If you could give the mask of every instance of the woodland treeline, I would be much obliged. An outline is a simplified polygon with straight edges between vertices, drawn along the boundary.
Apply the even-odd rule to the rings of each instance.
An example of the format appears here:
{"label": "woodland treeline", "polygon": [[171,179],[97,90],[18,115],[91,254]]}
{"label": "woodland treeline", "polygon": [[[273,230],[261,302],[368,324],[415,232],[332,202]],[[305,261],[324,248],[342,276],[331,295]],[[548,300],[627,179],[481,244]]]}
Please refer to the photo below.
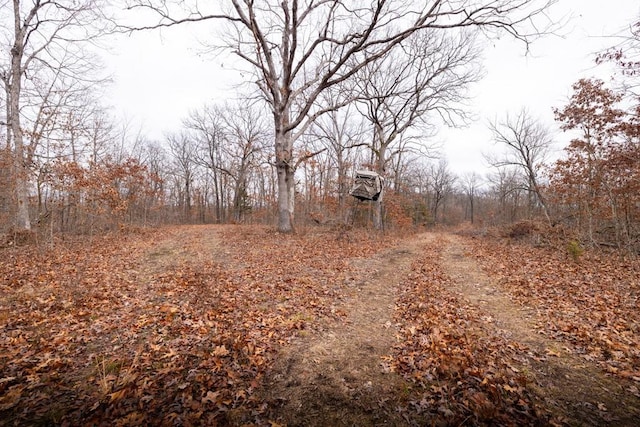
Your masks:
{"label": "woodland treeline", "polygon": [[[575,82],[570,100],[554,109],[557,124],[572,139],[559,160],[548,160],[557,135],[524,108],[489,124],[500,153],[487,158],[487,173],[456,175],[430,142],[439,126],[454,126],[464,121],[468,87],[481,77],[478,32],[466,27],[484,28],[496,21],[463,9],[454,11],[448,31],[441,30],[435,8],[404,30],[381,40],[390,21],[378,18],[413,12],[393,7],[393,2],[379,2],[380,9],[355,14],[346,8],[326,10],[311,1],[303,11],[295,2],[281,2],[277,7],[253,10],[253,3],[231,2],[229,15],[206,14],[185,15],[183,10],[154,8],[153,2],[133,3],[156,14],[152,24],[114,24],[96,1],[78,2],[78,9],[50,10],[52,2],[17,2],[2,5],[3,39],[0,73],[3,89],[0,95],[0,164],[0,225],[3,232],[32,230],[42,237],[58,233],[96,233],[128,226],[149,226],[171,223],[224,223],[277,224],[281,232],[310,224],[374,226],[387,229],[468,222],[480,227],[507,225],[530,219],[560,230],[583,244],[604,245],[636,252],[640,249],[640,98],[635,90],[639,73],[640,23],[631,26],[622,42],[593,60],[616,66],[611,81],[584,79]],[[231,99],[195,107],[177,130],[157,142],[116,121],[98,99],[107,84],[95,57],[86,48],[88,42],[108,32],[156,28],[219,18],[238,31],[224,40],[226,47],[241,46],[237,54],[248,64],[259,84]],[[384,177],[384,198],[378,203],[360,202],[348,195],[355,172],[359,169],[374,170]],[[511,19],[500,24],[502,30],[527,42],[520,24],[543,15],[553,1],[498,12]],[[309,41],[309,15],[326,22],[324,37]],[[351,24],[329,38],[332,22],[348,18]],[[277,19],[283,26],[257,26]],[[455,2],[435,2],[442,7],[455,8]],[[264,53],[266,44],[273,43],[273,53]],[[258,28],[245,40],[246,28]],[[300,43],[299,54],[290,43]]]}

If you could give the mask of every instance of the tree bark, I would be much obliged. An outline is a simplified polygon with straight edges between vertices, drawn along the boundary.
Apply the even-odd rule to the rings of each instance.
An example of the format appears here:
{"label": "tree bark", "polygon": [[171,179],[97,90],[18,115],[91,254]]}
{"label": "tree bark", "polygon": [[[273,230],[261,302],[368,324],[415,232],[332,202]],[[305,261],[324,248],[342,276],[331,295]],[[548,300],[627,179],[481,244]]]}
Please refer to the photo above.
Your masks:
{"label": "tree bark", "polygon": [[290,233],[294,232],[295,186],[294,173],[292,162],[292,144],[291,135],[278,130],[275,136],[275,151],[278,193],[277,205],[278,231],[285,233]]}
{"label": "tree bark", "polygon": [[11,110],[9,101],[10,95],[9,76],[2,75],[4,85],[5,95],[5,102],[6,100],[5,111],[6,123],[4,124],[5,134],[5,146],[8,154],[11,152],[11,141],[12,137],[10,120],[11,114]]}
{"label": "tree bark", "polygon": [[[376,230],[384,230],[384,206],[383,202],[385,190],[384,189],[385,185],[383,180],[380,196],[374,202],[373,223]],[[376,171],[381,178],[384,177],[385,170],[387,142],[383,141],[380,137],[380,145],[377,151]],[[381,136],[383,132],[379,129],[377,129],[376,133]]]}
{"label": "tree bark", "polygon": [[10,114],[9,119],[14,146],[14,170],[15,190],[17,205],[15,225],[18,229],[25,230],[31,230],[31,224],[29,214],[28,180],[29,170],[24,143],[24,137],[21,125],[20,116],[20,101],[22,77],[22,57],[24,52],[23,35],[20,26],[19,7],[14,10],[15,18],[15,26],[16,39],[11,50],[11,76],[9,88],[9,97],[8,101]]}

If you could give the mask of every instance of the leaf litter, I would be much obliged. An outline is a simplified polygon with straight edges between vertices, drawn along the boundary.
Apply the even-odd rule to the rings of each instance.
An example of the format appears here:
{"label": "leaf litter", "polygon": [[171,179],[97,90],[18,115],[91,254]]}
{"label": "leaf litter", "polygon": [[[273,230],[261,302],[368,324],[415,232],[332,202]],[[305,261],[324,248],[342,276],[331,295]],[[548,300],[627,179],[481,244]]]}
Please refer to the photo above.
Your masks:
{"label": "leaf litter", "polygon": [[[342,405],[348,421],[362,425],[504,425],[571,424],[571,413],[559,411],[553,400],[541,398],[541,385],[553,378],[540,379],[530,360],[558,357],[566,347],[583,357],[587,368],[623,381],[628,397],[637,399],[637,312],[631,312],[637,297],[637,271],[603,257],[575,266],[567,259],[529,248],[502,248],[498,242],[469,241],[465,258],[473,257],[497,279],[495,292],[505,293],[530,314],[536,332],[561,345],[539,351],[513,334],[495,313],[456,291],[456,279],[442,261],[448,242],[429,233],[418,246],[404,238],[384,238],[353,232],[346,239],[343,233],[320,229],[285,237],[266,228],[238,226],[188,226],[54,243],[55,248],[31,246],[2,249],[0,313],[0,424],[95,425],[323,425],[323,417],[290,418],[287,396],[268,389],[279,375],[298,374],[300,365],[310,370],[303,379],[316,380],[305,389],[342,391],[314,402],[317,413]],[[330,339],[343,346],[339,334],[345,330],[354,341],[366,343],[358,351],[331,353]],[[304,344],[316,343],[326,356],[308,364]],[[609,402],[595,400],[593,410],[605,415],[620,412]],[[322,361],[337,355],[334,372],[319,383],[328,366]],[[382,321],[372,331],[366,312]],[[567,270],[557,279],[545,272]],[[638,404],[629,398],[618,404]]]}

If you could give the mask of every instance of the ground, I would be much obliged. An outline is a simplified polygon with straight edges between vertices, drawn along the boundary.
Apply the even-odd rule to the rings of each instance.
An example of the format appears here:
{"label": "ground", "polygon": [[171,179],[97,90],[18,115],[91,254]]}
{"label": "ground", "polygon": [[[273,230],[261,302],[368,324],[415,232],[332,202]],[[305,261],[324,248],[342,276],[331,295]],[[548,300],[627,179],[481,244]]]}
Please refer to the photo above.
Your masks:
{"label": "ground", "polygon": [[461,238],[448,234],[446,247],[444,251],[444,268],[454,279],[452,290],[471,303],[480,307],[485,312],[490,323],[494,324],[510,338],[523,345],[528,349],[521,359],[520,369],[528,369],[532,376],[532,385],[541,406],[549,409],[561,419],[580,425],[599,425],[613,423],[620,425],[635,425],[640,419],[640,409],[638,397],[625,390],[629,385],[603,373],[597,366],[576,355],[566,343],[547,338],[536,329],[533,318],[537,315],[531,307],[523,307],[516,305],[478,265],[473,259],[465,254],[465,245]]}
{"label": "ground", "polygon": [[189,226],[57,242],[50,245],[1,248],[0,347],[0,425],[140,425],[608,425],[638,425],[640,421],[640,362],[638,310],[638,260],[607,258],[573,260],[554,248],[439,232],[421,232],[402,237],[380,236],[360,230],[306,229],[294,236],[282,236],[266,228],[234,226]]}

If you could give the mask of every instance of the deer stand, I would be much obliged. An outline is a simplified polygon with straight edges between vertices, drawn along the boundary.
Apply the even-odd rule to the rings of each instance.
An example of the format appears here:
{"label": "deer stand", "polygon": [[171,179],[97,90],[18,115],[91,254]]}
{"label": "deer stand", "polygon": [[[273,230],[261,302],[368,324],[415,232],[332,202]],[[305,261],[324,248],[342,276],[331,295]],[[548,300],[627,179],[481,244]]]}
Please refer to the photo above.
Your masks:
{"label": "deer stand", "polygon": [[[358,170],[356,174],[353,185],[349,193],[352,196],[357,200],[356,206],[352,207],[350,217],[350,223],[354,225],[356,221],[363,224],[363,225],[368,222],[366,213],[363,212],[362,206],[362,202],[369,201],[376,202],[381,199],[383,188],[383,180],[381,176],[375,172],[364,170]],[[371,214],[370,208],[366,210]]]}
{"label": "deer stand", "polygon": [[356,172],[353,186],[349,193],[352,196],[361,201],[368,200],[376,201],[380,197],[382,190],[382,179],[376,172],[361,170]]}

